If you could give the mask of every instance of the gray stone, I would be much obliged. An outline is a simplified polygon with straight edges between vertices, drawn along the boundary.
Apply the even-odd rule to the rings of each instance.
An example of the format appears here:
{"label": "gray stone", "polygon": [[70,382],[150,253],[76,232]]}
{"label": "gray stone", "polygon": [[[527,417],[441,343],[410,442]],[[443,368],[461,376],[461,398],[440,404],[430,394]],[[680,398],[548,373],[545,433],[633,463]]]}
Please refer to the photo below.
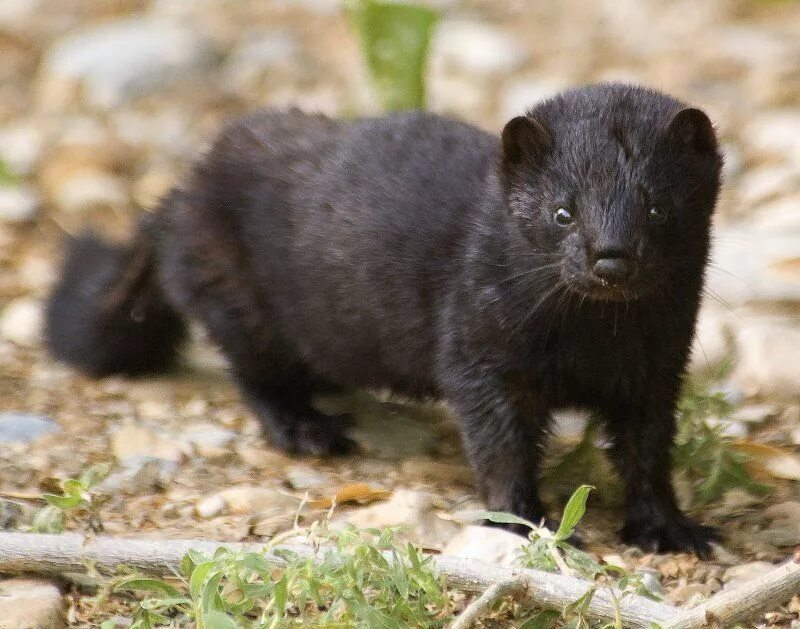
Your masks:
{"label": "gray stone", "polygon": [[123,180],[114,175],[93,169],[87,169],[78,172],[60,181],[53,191],[54,202],[65,212],[74,213],[84,212],[99,208],[114,208],[125,204],[128,200],[128,195]]}
{"label": "gray stone", "polygon": [[0,311],[0,337],[11,341],[18,345],[25,347],[31,347],[37,345],[40,339],[40,335],[43,315],[41,302],[31,298],[20,298],[13,301]]}
{"label": "gray stone", "polygon": [[775,317],[755,317],[742,320],[739,324],[736,339],[738,358],[735,370],[732,376],[733,383],[748,396],[763,396],[772,399],[795,400],[800,390],[800,320]]}
{"label": "gray stone", "polygon": [[737,187],[739,197],[743,203],[753,206],[786,193],[800,181],[800,171],[788,165],[770,165],[750,170],[743,175]]}
{"label": "gray stone", "polygon": [[796,229],[774,229],[768,225],[753,222],[733,228],[716,229],[712,251],[712,266],[707,275],[708,288],[718,297],[724,300],[731,306],[767,302],[800,301],[800,230],[800,226]]}
{"label": "gray stone", "polygon": [[229,447],[235,438],[237,433],[218,426],[210,422],[199,422],[188,426],[180,435],[182,440],[189,443],[200,455],[208,457],[216,457],[224,455],[230,451]]}
{"label": "gray stone", "polygon": [[442,22],[438,27],[432,45],[432,63],[439,63],[470,75],[478,75],[489,76],[506,73],[519,67],[528,57],[527,49],[498,27],[475,21],[451,20]]}
{"label": "gray stone", "polygon": [[108,476],[97,488],[106,493],[124,493],[130,495],[134,495],[154,492],[168,486],[178,472],[178,462],[147,456],[137,456],[123,461],[121,469]]}
{"label": "gray stone", "polygon": [[29,222],[34,219],[40,206],[41,201],[38,195],[30,186],[24,185],[2,185],[0,188],[0,222],[10,224],[16,224]]}
{"label": "gray stone", "polygon": [[753,231],[766,234],[800,234],[800,193],[782,196],[760,205],[750,224]]}
{"label": "gray stone", "polygon": [[31,123],[17,123],[0,128],[0,160],[5,163],[11,172],[17,175],[26,175],[31,174],[42,152],[44,145],[44,132],[41,126]]}
{"label": "gray stone", "polygon": [[796,523],[782,522],[773,524],[771,527],[754,534],[753,536],[756,541],[760,541],[772,546],[780,548],[792,547],[800,544],[800,529]]}
{"label": "gray stone", "polygon": [[449,540],[442,552],[446,555],[476,560],[491,564],[512,565],[516,563],[521,547],[528,543],[526,539],[519,535],[494,527],[471,525],[466,527]]}
{"label": "gray stone", "polygon": [[60,590],[57,586],[47,581],[28,577],[17,577],[0,582],[0,629],[60,629],[65,627],[64,612],[64,607]]}
{"label": "gray stone", "polygon": [[763,404],[749,404],[736,409],[730,416],[730,420],[747,423],[762,423],[768,419],[776,417],[779,412],[779,408],[773,404],[761,403]]}
{"label": "gray stone", "polygon": [[558,93],[568,85],[566,81],[557,78],[545,79],[526,79],[514,81],[508,85],[501,96],[500,105],[500,112],[503,120],[507,121],[516,116],[523,114],[535,104]]}
{"label": "gray stone", "polygon": [[329,486],[332,480],[327,476],[319,472],[308,466],[302,465],[292,465],[286,469],[286,478],[293,489],[304,490],[316,487]]}
{"label": "gray stone", "polygon": [[43,436],[56,433],[61,431],[60,426],[51,419],[45,416],[32,413],[9,411],[0,413],[0,442],[6,442],[29,443]]}
{"label": "gray stone", "polygon": [[350,431],[351,436],[365,452],[375,457],[385,459],[399,459],[417,455],[429,454],[435,451],[436,439],[428,425],[403,417],[393,417],[375,416],[365,417],[361,416],[357,418],[357,423]]}
{"label": "gray stone", "polygon": [[142,17],[135,17],[118,20],[76,32],[58,42],[45,55],[42,66],[43,101],[54,100],[56,105],[72,97],[77,86],[82,86],[91,105],[109,109],[129,99],[162,88],[165,84],[184,78],[207,65],[211,56],[208,44],[196,33],[180,24],[167,20]]}
{"label": "gray stone", "polygon": [[800,113],[795,109],[788,108],[769,111],[753,118],[745,129],[745,137],[753,148],[762,153],[782,156],[795,164],[800,164]]}
{"label": "gray stone", "polygon": [[417,541],[427,547],[441,548],[447,544],[459,530],[458,525],[451,521],[438,517],[437,511],[440,506],[435,496],[431,493],[401,489],[395,492],[390,500],[351,512],[335,523],[340,527],[346,522],[358,528],[384,528],[397,526],[406,528]]}
{"label": "gray stone", "polygon": [[702,306],[698,320],[689,367],[690,372],[702,374],[713,373],[730,359],[733,351],[732,342],[732,332],[730,328],[730,313],[723,307],[707,298]]}
{"label": "gray stone", "polygon": [[730,182],[742,175],[744,160],[741,149],[738,145],[728,142],[722,142],[721,149],[724,156],[723,169],[723,181]]}
{"label": "gray stone", "polygon": [[724,589],[730,590],[754,580],[762,576],[773,569],[775,565],[762,561],[755,561],[731,567],[726,570],[723,577],[723,582],[726,584]]}
{"label": "gray stone", "polygon": [[252,515],[295,513],[301,502],[292,496],[271,488],[242,485],[229,488],[200,500],[195,507],[199,516],[206,518],[216,517],[224,512],[237,515]]}
{"label": "gray stone", "polygon": [[234,51],[226,63],[223,72],[232,89],[236,90],[250,87],[261,77],[266,73],[278,69],[290,69],[295,64],[298,54],[298,44],[295,38],[288,32],[277,30],[270,30],[251,34],[243,44]]}

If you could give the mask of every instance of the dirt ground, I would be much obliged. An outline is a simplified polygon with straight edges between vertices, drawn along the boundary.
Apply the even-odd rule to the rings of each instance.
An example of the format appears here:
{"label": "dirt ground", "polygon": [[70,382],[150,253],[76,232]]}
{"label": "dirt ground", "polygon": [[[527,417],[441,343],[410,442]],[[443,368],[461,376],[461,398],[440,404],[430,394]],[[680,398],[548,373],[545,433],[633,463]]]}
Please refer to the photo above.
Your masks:
{"label": "dirt ground", "polygon": [[[365,454],[327,460],[291,458],[271,449],[225,373],[225,362],[199,335],[178,373],[150,379],[88,379],[49,358],[40,341],[41,302],[54,276],[63,236],[90,224],[113,236],[125,235],[133,217],[167,189],[226,117],[259,105],[298,105],[336,115],[375,111],[351,26],[334,0],[235,2],[15,0],[0,8],[0,219],[0,413],[25,434],[6,440],[0,427],[0,520],[6,529],[17,526],[37,503],[29,498],[99,462],[112,466],[99,514],[105,534],[235,541],[265,539],[290,526],[301,499],[325,499],[348,487],[364,504],[342,504],[337,517],[362,525],[406,524],[411,537],[431,548],[444,548],[459,528],[443,516],[478,504],[453,420],[441,405],[410,405],[378,393],[329,402],[353,409],[359,420],[354,434]],[[728,425],[735,438],[778,450],[786,459],[757,468],[775,490],[765,499],[735,491],[695,514],[724,531],[723,549],[709,562],[686,555],[653,555],[623,546],[615,538],[617,502],[592,499],[584,527],[589,550],[608,561],[652,569],[672,602],[686,604],[731,586],[788,557],[800,543],[800,405],[800,375],[790,353],[800,349],[800,72],[800,3],[763,1],[545,3],[437,1],[443,18],[430,65],[430,105],[495,130],[528,102],[567,85],[611,78],[645,82],[680,95],[707,109],[718,125],[727,153],[726,189],[719,211],[720,240],[754,234],[768,264],[733,255],[724,270],[747,277],[767,266],[781,270],[779,277],[755,275],[751,285],[722,293],[734,314],[710,306],[702,338],[708,363],[734,362],[733,375],[717,382],[746,412]],[[135,50],[143,31],[159,58],[143,53],[116,60],[95,32],[109,26]],[[799,626],[800,598],[762,618],[767,626]],[[71,622],[90,626],[98,620],[86,598],[71,596]],[[386,498],[409,489],[409,507],[390,503]],[[554,508],[563,503],[564,491],[552,485],[548,492]],[[574,438],[575,421],[568,421],[563,441]],[[179,25],[159,40],[162,25]],[[589,469],[573,482],[593,480]],[[42,421],[31,429],[31,415]]]}

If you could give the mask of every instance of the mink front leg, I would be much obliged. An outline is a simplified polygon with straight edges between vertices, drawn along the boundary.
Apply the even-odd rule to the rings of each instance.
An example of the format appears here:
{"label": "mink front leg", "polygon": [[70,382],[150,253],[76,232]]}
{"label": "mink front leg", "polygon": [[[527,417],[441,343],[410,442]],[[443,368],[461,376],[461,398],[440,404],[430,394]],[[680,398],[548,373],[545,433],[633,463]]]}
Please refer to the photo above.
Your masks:
{"label": "mink front leg", "polygon": [[678,508],[671,480],[671,452],[675,431],[675,401],[651,400],[642,406],[619,405],[608,411],[607,423],[613,442],[613,457],[626,486],[626,517],[621,533],[623,540],[649,551],[693,551],[703,558],[709,557],[711,551],[710,542],[720,538],[715,528],[702,525],[685,516]]}
{"label": "mink front leg", "polygon": [[[519,401],[515,402],[505,393],[498,379],[483,374],[459,377],[458,385],[453,387],[448,396],[459,417],[463,442],[468,458],[475,471],[479,489],[483,495],[490,510],[510,512],[538,524],[546,517],[538,492],[538,476],[542,442],[549,419],[548,412],[536,412]],[[527,528],[512,525],[505,528],[527,535]]]}

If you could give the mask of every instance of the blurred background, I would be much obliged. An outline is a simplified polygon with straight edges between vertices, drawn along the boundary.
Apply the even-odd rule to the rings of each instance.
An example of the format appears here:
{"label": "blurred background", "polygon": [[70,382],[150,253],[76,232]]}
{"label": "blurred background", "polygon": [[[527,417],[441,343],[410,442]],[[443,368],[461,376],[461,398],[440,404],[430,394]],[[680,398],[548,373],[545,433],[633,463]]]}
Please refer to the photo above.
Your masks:
{"label": "blurred background", "polygon": [[[137,213],[152,206],[207,145],[224,119],[260,106],[289,107],[348,117],[378,113],[387,108],[423,105],[498,132],[506,120],[562,88],[608,79],[642,83],[671,93],[707,111],[718,127],[726,157],[724,193],[717,214],[715,253],[692,371],[726,396],[738,409],[721,423],[731,438],[751,441],[752,456],[784,461],[771,467],[774,478],[800,480],[800,342],[800,3],[788,0],[614,0],[543,2],[520,0],[431,0],[405,17],[395,31],[355,1],[348,8],[339,0],[0,0],[0,442],[0,484],[14,488],[44,486],[52,478],[69,476],[95,461],[114,462],[117,486],[130,493],[126,508],[112,502],[104,518],[108,530],[122,532],[144,527],[198,531],[233,539],[254,534],[248,507],[198,505],[216,491],[252,482],[314,493],[358,479],[379,479],[389,489],[427,484],[450,505],[473,498],[455,429],[384,403],[361,401],[376,429],[359,439],[374,460],[314,464],[292,461],[264,447],[255,424],[224,375],[218,377],[220,362],[207,347],[190,355],[191,372],[155,381],[87,380],[49,361],[40,343],[41,301],[53,279],[64,235],[91,225],[117,238],[125,235]],[[773,538],[757,541],[746,519],[741,521],[741,546],[753,555],[777,557],[780,546]],[[790,484],[778,489],[778,499],[789,500],[797,491]],[[783,542],[800,543],[797,525]]]}
{"label": "blurred background", "polygon": [[[800,4],[792,1],[720,0],[658,2],[654,0],[531,2],[520,0],[439,0],[426,3],[439,17],[431,28],[427,16],[412,18],[405,35],[422,39],[397,51],[414,70],[418,53],[426,80],[424,95],[400,75],[400,97],[380,89],[381,66],[377,61],[378,82],[371,82],[368,63],[380,55],[381,41],[369,48],[369,28],[340,0],[150,0],[3,0],[0,4],[0,326],[0,337],[26,347],[36,346],[35,303],[49,284],[60,237],[90,224],[116,235],[124,234],[131,217],[154,202],[207,145],[223,119],[259,106],[299,107],[340,117],[377,113],[385,107],[424,104],[434,111],[451,113],[494,131],[537,100],[568,86],[603,80],[636,81],[670,92],[706,110],[718,126],[726,154],[725,188],[718,214],[718,246],[709,286],[733,308],[748,307],[744,321],[716,303],[703,328],[704,363],[718,363],[736,349],[744,363],[743,391],[797,397],[800,363],[786,358],[800,353],[797,326],[791,321],[800,295]],[[764,315],[780,319],[777,338],[757,324]],[[428,35],[431,39],[426,63],[422,50]],[[388,83],[396,77],[390,62]]]}

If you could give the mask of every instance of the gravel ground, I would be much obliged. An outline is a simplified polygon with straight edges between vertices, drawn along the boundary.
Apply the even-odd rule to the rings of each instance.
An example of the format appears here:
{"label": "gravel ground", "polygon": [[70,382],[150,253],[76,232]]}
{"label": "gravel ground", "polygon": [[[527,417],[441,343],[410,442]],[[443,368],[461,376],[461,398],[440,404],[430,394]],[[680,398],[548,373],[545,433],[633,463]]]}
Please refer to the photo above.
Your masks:
{"label": "gravel ground", "polygon": [[[153,380],[86,379],[49,359],[40,344],[41,301],[55,273],[62,236],[90,224],[117,238],[127,233],[133,217],[162,194],[207,143],[224,118],[257,106],[290,104],[335,115],[378,111],[360,63],[357,42],[337,0],[195,0],[72,0],[5,0],[0,7],[0,172],[0,442],[0,494],[33,495],[99,461],[113,466],[101,517],[106,534],[238,540],[263,539],[287,527],[303,495],[320,500],[348,487],[365,503],[342,506],[338,515],[360,525],[410,524],[412,537],[429,547],[444,549],[459,527],[438,516],[474,506],[470,472],[462,456],[455,425],[443,407],[411,405],[376,394],[329,402],[353,408],[359,419],[356,435],[367,455],[333,460],[291,459],[269,448],[226,375],[224,361],[198,336],[180,372]],[[707,110],[718,126],[726,154],[726,187],[718,214],[715,264],[708,281],[724,307],[712,299],[703,311],[693,372],[703,376],[730,362],[734,368],[717,385],[743,408],[725,427],[735,437],[779,449],[784,458],[760,468],[776,491],[764,500],[733,492],[701,513],[704,519],[724,529],[726,551],[703,563],[688,555],[647,555],[616,543],[614,505],[592,501],[585,526],[590,550],[612,562],[653,569],[673,602],[685,604],[755,575],[765,564],[787,558],[800,542],[800,458],[800,251],[800,3],[720,0],[659,2],[652,0],[540,3],[517,0],[431,1],[442,14],[430,65],[429,105],[495,130],[534,101],[566,86],[610,78],[641,82],[672,92]],[[769,626],[797,626],[798,598],[762,621]],[[24,517],[26,500],[1,501],[0,520],[8,529]],[[82,597],[69,596],[72,624],[97,621]],[[577,418],[566,416],[562,441],[575,434]]]}

